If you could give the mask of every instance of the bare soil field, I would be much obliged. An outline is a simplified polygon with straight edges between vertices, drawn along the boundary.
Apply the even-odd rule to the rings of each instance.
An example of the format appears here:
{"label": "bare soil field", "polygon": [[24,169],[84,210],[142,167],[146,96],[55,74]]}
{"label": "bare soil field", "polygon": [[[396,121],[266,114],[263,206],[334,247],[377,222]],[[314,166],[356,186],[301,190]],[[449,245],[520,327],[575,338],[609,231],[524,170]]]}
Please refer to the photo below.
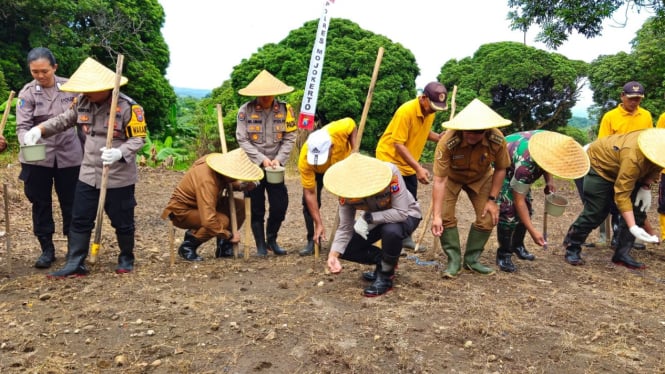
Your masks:
{"label": "bare soil field", "polygon": [[[425,228],[424,251],[401,257],[393,291],[376,298],[363,297],[361,273],[370,267],[344,262],[342,274],[332,275],[325,269],[326,246],[318,259],[296,254],[306,243],[301,208],[301,188],[296,175],[286,176],[290,197],[288,214],[278,242],[290,252],[284,257],[214,259],[214,241],[204,244],[199,251],[206,260],[195,264],[177,258],[171,267],[169,227],[159,216],[183,173],[171,170],[142,168],[137,189],[136,269],[132,274],[114,274],[118,250],[112,228],[105,217],[100,257],[87,278],[48,280],[45,271],[31,267],[40,251],[31,227],[30,207],[17,178],[19,166],[3,167],[0,175],[8,187],[9,232],[0,237],[0,373],[665,373],[665,257],[659,244],[632,254],[649,267],[637,272],[610,263],[612,251],[604,246],[583,249],[586,266],[574,267],[564,263],[561,242],[568,227],[582,208],[572,181],[557,180],[558,190],[572,203],[561,217],[548,217],[549,250],[538,249],[527,236],[526,246],[538,257],[532,262],[516,260],[519,272],[484,276],[466,271],[451,281],[440,277],[446,258],[423,223],[416,232],[416,239]],[[474,215],[464,194],[458,206],[463,243]],[[335,198],[324,190],[323,213],[329,235],[336,209]],[[542,228],[543,212],[543,190],[534,192],[535,222]],[[497,241],[493,233],[481,261],[494,266]],[[67,240],[58,233],[56,270],[63,265]],[[430,186],[421,186],[419,196],[424,212],[430,206]],[[179,246],[184,232],[177,228],[174,246]],[[654,225],[658,218],[653,207],[649,217]],[[0,230],[6,230],[6,220],[2,214]],[[254,243],[249,240],[250,252],[255,253]]]}

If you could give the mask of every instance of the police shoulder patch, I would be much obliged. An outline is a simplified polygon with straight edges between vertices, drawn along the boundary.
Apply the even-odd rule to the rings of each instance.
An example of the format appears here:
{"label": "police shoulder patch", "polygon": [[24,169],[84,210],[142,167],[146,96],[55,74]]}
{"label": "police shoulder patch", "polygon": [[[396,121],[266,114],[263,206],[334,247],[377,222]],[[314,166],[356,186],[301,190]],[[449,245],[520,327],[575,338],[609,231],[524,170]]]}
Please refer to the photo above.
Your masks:
{"label": "police shoulder patch", "polygon": [[390,188],[390,192],[393,194],[400,192],[399,180],[397,176],[396,177],[394,174],[389,187]]}
{"label": "police shoulder patch", "polygon": [[147,126],[146,126],[142,107],[136,104],[131,107],[132,114],[131,118],[127,125],[125,129],[125,134],[127,138],[138,137],[146,138],[147,134]]}

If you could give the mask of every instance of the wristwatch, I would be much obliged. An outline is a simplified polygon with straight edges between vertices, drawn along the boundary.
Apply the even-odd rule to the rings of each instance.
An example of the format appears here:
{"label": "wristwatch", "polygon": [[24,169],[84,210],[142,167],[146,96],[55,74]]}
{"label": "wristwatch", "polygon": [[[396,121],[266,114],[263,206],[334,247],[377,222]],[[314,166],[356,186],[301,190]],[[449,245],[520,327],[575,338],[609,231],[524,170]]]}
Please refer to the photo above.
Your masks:
{"label": "wristwatch", "polygon": [[496,201],[496,197],[491,195],[489,197],[488,195],[488,200],[495,201]]}

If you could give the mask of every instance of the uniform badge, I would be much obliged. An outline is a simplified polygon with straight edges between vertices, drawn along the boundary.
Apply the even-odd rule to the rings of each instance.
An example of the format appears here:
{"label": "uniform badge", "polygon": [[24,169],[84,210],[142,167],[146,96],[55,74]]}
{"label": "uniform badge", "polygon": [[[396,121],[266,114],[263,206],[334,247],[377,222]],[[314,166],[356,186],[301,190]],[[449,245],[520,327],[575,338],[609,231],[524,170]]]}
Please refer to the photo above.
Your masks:
{"label": "uniform badge", "polygon": [[397,176],[393,176],[389,188],[390,186],[390,192],[393,194],[400,192],[400,190],[399,181]]}
{"label": "uniform badge", "polygon": [[240,121],[244,121],[246,117],[246,116],[245,112],[239,112],[238,115],[238,120]]}

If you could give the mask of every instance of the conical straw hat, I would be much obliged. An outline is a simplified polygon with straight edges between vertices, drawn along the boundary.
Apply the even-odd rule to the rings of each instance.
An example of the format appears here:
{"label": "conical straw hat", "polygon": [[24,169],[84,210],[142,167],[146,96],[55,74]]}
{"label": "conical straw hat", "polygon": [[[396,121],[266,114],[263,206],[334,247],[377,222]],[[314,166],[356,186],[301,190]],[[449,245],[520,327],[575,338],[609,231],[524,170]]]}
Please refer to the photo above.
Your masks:
{"label": "conical straw hat", "polygon": [[[114,71],[112,71],[92,58],[88,57],[73,74],[66,83],[61,86],[61,91],[74,92],[99,92],[114,89],[115,85],[116,75]],[[127,78],[123,76],[120,81],[120,86],[124,85],[128,82]]]}
{"label": "conical straw hat", "polygon": [[285,84],[267,71],[263,70],[244,88],[238,90],[238,94],[245,96],[275,96],[291,92],[294,88]]}
{"label": "conical straw hat", "polygon": [[566,179],[576,179],[582,177],[587,174],[590,167],[590,161],[583,147],[576,141],[572,137],[551,131],[540,131],[530,137],[528,144],[528,150],[533,160],[543,169],[547,172],[555,176]]}
{"label": "conical straw hat", "polygon": [[638,145],[645,157],[655,164],[665,169],[665,128],[651,128],[643,131],[638,137]]}
{"label": "conical straw hat", "polygon": [[451,120],[443,123],[442,125],[444,128],[458,130],[480,130],[501,127],[510,125],[512,121],[502,117],[488,106],[478,99],[475,99],[461,111]]}
{"label": "conical straw hat", "polygon": [[326,189],[337,196],[347,198],[361,198],[371,196],[381,191],[389,185],[392,178],[392,170],[388,164],[375,158],[355,153],[353,153],[345,159],[332,165],[324,175],[323,182]]}
{"label": "conical straw hat", "polygon": [[255,181],[263,179],[264,174],[263,170],[251,161],[243,149],[239,148],[225,153],[211,153],[206,158],[207,165],[218,173],[233,179],[244,181]]}

